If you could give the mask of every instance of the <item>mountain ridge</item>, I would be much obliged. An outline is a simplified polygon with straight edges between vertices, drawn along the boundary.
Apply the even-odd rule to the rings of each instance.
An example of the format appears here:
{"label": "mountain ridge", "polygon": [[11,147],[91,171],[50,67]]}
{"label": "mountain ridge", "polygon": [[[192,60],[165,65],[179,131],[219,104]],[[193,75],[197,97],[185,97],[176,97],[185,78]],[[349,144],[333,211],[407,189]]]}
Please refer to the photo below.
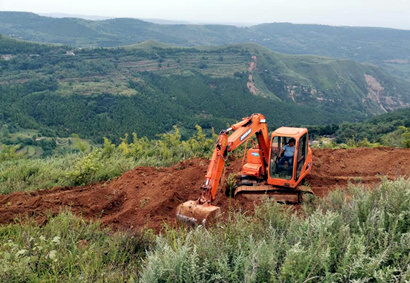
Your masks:
{"label": "mountain ridge", "polygon": [[307,54],[350,59],[361,62],[369,62],[384,68],[394,75],[410,80],[410,30],[401,30],[389,28],[361,27],[331,26],[307,24],[270,23],[244,27],[211,24],[207,25],[191,24],[156,24],[136,19],[128,18],[111,19],[94,21],[76,18],[52,18],[40,16],[34,13],[18,12],[0,12],[0,33],[25,40],[48,43],[55,43],[69,45],[75,47],[114,47],[133,44],[151,39],[178,46],[193,47],[204,45],[221,45],[251,42],[264,46],[274,51],[289,54]]}
{"label": "mountain ridge", "polygon": [[289,55],[278,53],[253,43],[228,45],[217,47],[208,46],[197,48],[174,47],[151,41],[124,48],[74,48],[67,46],[56,46],[18,41],[5,36],[0,36],[0,46],[10,52],[9,57],[0,61],[1,73],[0,85],[2,101],[0,123],[25,128],[33,128],[63,137],[75,133],[81,136],[96,139],[106,136],[114,140],[126,133],[136,132],[140,135],[153,137],[157,134],[172,130],[173,125],[179,126],[183,133],[190,134],[198,124],[208,131],[213,127],[219,130],[247,115],[258,112],[265,113],[272,126],[338,123],[345,121],[360,121],[368,117],[409,105],[410,99],[407,90],[410,86],[407,81],[395,78],[376,66],[355,62],[351,60],[308,55]]}

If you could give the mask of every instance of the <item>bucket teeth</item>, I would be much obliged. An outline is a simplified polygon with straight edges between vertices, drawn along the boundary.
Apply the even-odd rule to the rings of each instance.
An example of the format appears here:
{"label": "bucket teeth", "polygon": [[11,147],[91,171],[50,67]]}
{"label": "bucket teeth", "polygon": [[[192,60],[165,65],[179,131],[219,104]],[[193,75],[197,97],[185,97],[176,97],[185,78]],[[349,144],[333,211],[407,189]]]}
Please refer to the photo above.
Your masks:
{"label": "bucket teeth", "polygon": [[[183,215],[179,213],[177,213],[177,220],[181,222],[183,222],[189,225],[193,226],[198,225],[198,219],[194,218],[195,217],[190,217]],[[204,227],[206,223],[206,219],[203,219],[201,223]]]}

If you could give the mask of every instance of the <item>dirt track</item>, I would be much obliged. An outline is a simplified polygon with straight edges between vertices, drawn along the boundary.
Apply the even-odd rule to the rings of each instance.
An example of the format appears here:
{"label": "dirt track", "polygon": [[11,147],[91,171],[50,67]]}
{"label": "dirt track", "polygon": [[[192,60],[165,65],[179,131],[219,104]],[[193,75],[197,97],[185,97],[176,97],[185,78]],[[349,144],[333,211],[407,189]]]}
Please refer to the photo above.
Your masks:
{"label": "dirt track", "polygon": [[[166,168],[140,167],[126,173],[111,182],[92,184],[82,187],[65,187],[26,193],[16,193],[8,195],[0,196],[0,223],[12,223],[15,218],[29,216],[36,218],[40,223],[46,219],[45,215],[50,212],[56,214],[63,207],[70,207],[75,214],[80,214],[87,219],[98,219],[105,225],[121,230],[138,230],[143,227],[148,227],[158,230],[162,228],[164,223],[175,223],[175,209],[180,203],[190,199],[196,199],[199,195],[199,189],[203,182],[208,163],[207,159],[192,159],[180,163],[172,167]],[[316,196],[323,196],[338,186],[345,186],[348,182],[370,184],[380,182],[380,177],[385,176],[390,179],[395,179],[401,176],[410,177],[410,150],[385,148],[371,149],[362,148],[347,150],[313,150],[313,166],[312,173],[306,178]],[[245,209],[252,209],[253,205],[248,199],[239,195],[232,202],[233,206]],[[241,160],[233,160],[226,169],[225,175],[240,171]],[[222,193],[218,193],[215,205],[221,206],[222,211],[226,211],[228,206],[227,197]]]}

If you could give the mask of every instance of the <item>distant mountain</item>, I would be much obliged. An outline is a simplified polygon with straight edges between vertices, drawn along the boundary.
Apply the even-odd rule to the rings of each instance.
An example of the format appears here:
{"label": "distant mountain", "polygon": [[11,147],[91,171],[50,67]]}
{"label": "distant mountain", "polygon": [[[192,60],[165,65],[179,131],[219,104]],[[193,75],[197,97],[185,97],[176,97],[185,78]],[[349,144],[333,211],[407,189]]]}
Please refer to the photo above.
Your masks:
{"label": "distant mountain", "polygon": [[[75,14],[59,13],[38,13],[38,15],[46,17],[57,18],[78,18],[88,20],[104,20],[116,18],[114,17],[103,16],[93,15],[79,15]],[[167,20],[155,18],[140,18],[140,20],[141,20],[152,23],[159,24],[172,24],[176,25],[179,24],[196,24],[196,23],[188,21],[174,20]]]}
{"label": "distant mountain", "polygon": [[46,17],[57,18],[77,18],[89,20],[105,20],[115,18],[113,17],[104,16],[92,15],[79,15],[75,14],[59,13],[39,13],[38,15]]}
{"label": "distant mountain", "polygon": [[352,27],[341,27],[318,25],[308,25],[281,23],[262,24],[249,27],[240,27],[225,25],[156,24],[135,19],[126,18],[95,21],[71,18],[57,18],[43,17],[32,13],[14,12],[0,12],[0,33],[21,39],[40,42],[65,44],[77,47],[112,47],[133,44],[147,40],[153,40],[179,46],[208,46],[252,42],[257,43],[274,51],[290,54],[309,54],[351,59],[356,61],[373,63],[387,69],[391,74],[410,79],[410,30],[400,30],[384,28]]}
{"label": "distant mountain", "polygon": [[153,137],[157,134],[171,130],[173,125],[179,125],[186,134],[197,124],[209,130],[214,127],[218,130],[246,115],[257,112],[265,114],[273,127],[288,125],[338,123],[345,121],[359,121],[379,113],[410,106],[409,82],[395,78],[374,65],[362,64],[346,59],[300,55],[284,55],[255,44],[240,44],[215,47],[181,48],[171,47],[161,43],[150,41],[121,48],[74,48],[24,42],[0,35],[0,49],[3,53],[0,62],[0,123],[13,129],[17,127],[38,129],[51,135],[65,136],[75,132],[82,137],[97,139],[106,136],[114,140],[125,133],[137,132],[141,136]]}

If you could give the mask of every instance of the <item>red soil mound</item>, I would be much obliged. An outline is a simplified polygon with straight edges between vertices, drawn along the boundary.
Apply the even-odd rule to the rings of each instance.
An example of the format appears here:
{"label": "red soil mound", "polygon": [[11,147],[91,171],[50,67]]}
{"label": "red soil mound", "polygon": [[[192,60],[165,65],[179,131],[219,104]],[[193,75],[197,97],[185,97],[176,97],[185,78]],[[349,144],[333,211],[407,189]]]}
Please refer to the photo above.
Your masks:
{"label": "red soil mound", "polygon": [[401,177],[410,178],[410,149],[378,148],[357,148],[359,149],[341,150],[322,149],[313,151],[313,162],[314,166],[311,173],[306,179],[311,186],[316,196],[325,196],[330,190],[334,190],[337,186],[341,187],[345,186],[349,183],[371,184],[380,182],[382,177],[386,177],[391,180]]}
{"label": "red soil mound", "polygon": [[[181,162],[172,167],[161,168],[147,167],[140,167],[126,173],[110,182],[92,184],[82,187],[65,187],[26,193],[16,193],[8,195],[0,196],[0,223],[12,223],[14,219],[28,215],[40,221],[44,220],[47,213],[57,214],[62,207],[69,207],[75,213],[81,215],[87,219],[99,219],[103,225],[111,226],[115,229],[126,230],[137,230],[143,227],[148,227],[158,230],[162,228],[164,223],[175,223],[175,208],[184,201],[198,198],[208,163],[207,159],[194,159]],[[323,196],[338,186],[345,186],[348,182],[369,184],[379,182],[381,176],[387,176],[390,180],[401,176],[410,177],[410,150],[385,148],[371,149],[362,148],[349,150],[314,150],[313,157],[314,166],[311,174],[306,178],[314,193],[319,196]],[[253,202],[240,195],[231,201],[232,206],[246,210],[253,208]],[[227,211],[229,202],[226,196],[220,191],[214,204],[221,207],[222,211]],[[225,176],[233,172],[240,172],[241,160],[232,160],[226,169]]]}

